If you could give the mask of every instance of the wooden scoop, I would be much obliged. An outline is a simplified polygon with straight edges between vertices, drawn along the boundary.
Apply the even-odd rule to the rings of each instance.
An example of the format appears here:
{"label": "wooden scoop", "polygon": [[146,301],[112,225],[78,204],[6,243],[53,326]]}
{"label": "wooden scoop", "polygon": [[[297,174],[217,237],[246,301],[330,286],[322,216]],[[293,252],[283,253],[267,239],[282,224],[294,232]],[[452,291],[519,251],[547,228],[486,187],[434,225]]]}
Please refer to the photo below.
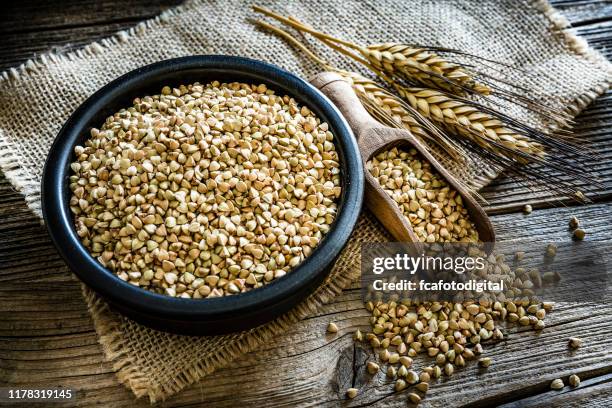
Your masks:
{"label": "wooden scoop", "polygon": [[[471,195],[427,150],[424,145],[407,130],[394,129],[383,125],[374,119],[365,109],[350,85],[337,74],[332,72],[323,72],[312,79],[311,83],[322,91],[333,102],[343,115],[351,127],[357,139],[364,164],[376,154],[382,151],[401,146],[416,149],[447,182],[453,188],[462,196],[463,203],[474,222],[482,242],[494,242],[495,236],[492,224],[483,209]],[[413,230],[411,224],[401,212],[397,204],[383,189],[370,172],[364,169],[366,183],[365,196],[365,202],[368,207],[397,241],[416,243],[420,242]]]}

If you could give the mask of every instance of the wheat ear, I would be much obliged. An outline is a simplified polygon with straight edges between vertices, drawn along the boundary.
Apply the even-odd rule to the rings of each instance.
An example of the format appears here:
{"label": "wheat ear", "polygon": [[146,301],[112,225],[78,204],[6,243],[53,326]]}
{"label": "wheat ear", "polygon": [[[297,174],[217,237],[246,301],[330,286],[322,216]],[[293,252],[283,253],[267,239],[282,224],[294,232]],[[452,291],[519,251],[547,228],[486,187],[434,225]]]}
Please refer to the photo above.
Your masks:
{"label": "wheat ear", "polygon": [[[363,47],[348,41],[340,39],[319,31],[292,17],[284,17],[260,6],[254,6],[255,10],[271,17],[300,31],[308,33],[333,48],[341,52],[338,45],[351,49],[360,55],[379,71],[391,76],[405,80],[416,86],[422,85],[426,87],[443,90],[459,96],[474,93],[486,96],[492,94],[504,100],[537,113],[547,120],[551,121],[562,127],[571,124],[571,118],[567,114],[558,111],[522,95],[521,91],[527,91],[517,86],[473,69],[470,65],[451,61],[441,56],[437,52],[448,52],[457,55],[462,55],[488,62],[516,70],[513,66],[477,56],[461,51],[440,47],[427,47],[415,46],[397,43],[387,43]],[[499,82],[511,88],[517,88],[516,91],[505,89],[492,82]],[[559,136],[564,135],[565,131],[558,131]],[[491,103],[498,104],[493,99]],[[565,138],[569,141],[567,134]],[[491,81],[486,81],[488,77]]]}
{"label": "wheat ear", "polygon": [[386,43],[358,48],[359,53],[363,56],[374,66],[390,75],[395,76],[430,87],[445,90],[462,96],[467,89],[487,96],[492,92],[490,87],[476,81],[470,73],[458,64],[450,62],[436,54],[420,48],[415,48],[404,44],[394,43]]}
{"label": "wheat ear", "polygon": [[[319,32],[293,19],[280,16],[266,9],[255,6],[254,9],[303,32],[310,33],[325,44],[369,68],[407,100],[398,99],[404,104],[404,112],[410,112],[410,116],[422,118],[434,128],[439,128],[442,133],[446,135],[445,130],[464,137],[460,145],[485,157],[502,168],[506,168],[509,174],[523,177],[530,182],[536,184],[544,183],[554,191],[570,194],[586,183],[602,184],[581,168],[572,157],[584,156],[584,148],[546,134],[530,127],[496,110],[468,99],[452,96],[428,89],[406,87],[373,65],[350,43]],[[385,119],[392,118],[391,122],[399,123],[398,116],[390,113],[397,109],[393,104],[380,105],[380,101],[372,96],[372,92],[365,92],[366,98],[361,96],[363,104],[370,109],[375,108],[370,113],[383,112]],[[422,48],[426,51],[441,51],[469,55],[459,51],[432,47]],[[540,113],[541,109],[537,103],[527,100],[527,107]],[[569,180],[561,179],[552,170],[556,170],[571,176]],[[544,165],[535,167],[519,165],[531,161],[539,162]],[[511,98],[517,96],[510,93],[506,97]],[[352,53],[343,47],[353,48]],[[407,121],[402,126],[411,126]],[[480,147],[482,151],[477,151],[476,146]],[[498,88],[492,88],[498,94]],[[397,128],[401,125],[389,125]],[[565,154],[572,155],[566,159]],[[550,149],[555,156],[551,156]]]}
{"label": "wheat ear", "polygon": [[376,82],[357,73],[337,69],[335,71],[351,84],[355,92],[371,115],[384,124],[391,127],[408,130],[415,136],[423,141],[429,140],[444,149],[454,159],[458,161],[464,161],[466,152],[441,131],[404,101],[380,86]]}
{"label": "wheat ear", "polygon": [[[321,39],[325,44],[365,65],[395,88],[399,95],[406,101],[413,112],[412,116],[399,99],[370,80],[358,74],[351,74],[346,71],[338,70],[314,55],[312,52],[287,33],[262,21],[261,25],[276,32],[302,49],[316,61],[323,64],[326,69],[336,71],[353,82],[353,87],[360,98],[371,98],[374,103],[366,104],[375,115],[381,117],[381,112],[373,109],[377,103],[389,112],[395,111],[400,113],[398,122],[417,136],[427,132],[414,118],[414,112],[430,120],[447,127],[451,131],[466,138],[481,147],[496,154],[511,158],[523,163],[545,156],[541,145],[505,126],[502,121],[478,109],[465,101],[456,100],[441,92],[428,89],[403,87],[367,61],[326,39]],[[297,24],[306,30],[313,30],[308,26],[296,22],[296,20],[282,17],[289,22]]]}
{"label": "wheat ear", "polygon": [[543,146],[525,135],[518,133],[499,119],[487,113],[480,110],[471,103],[453,98],[444,93],[430,89],[403,87],[395,82],[394,86],[399,95],[414,109],[424,116],[431,120],[449,127],[453,131],[476,143],[483,148],[507,156],[511,156],[521,162],[527,162],[531,159],[545,156]]}

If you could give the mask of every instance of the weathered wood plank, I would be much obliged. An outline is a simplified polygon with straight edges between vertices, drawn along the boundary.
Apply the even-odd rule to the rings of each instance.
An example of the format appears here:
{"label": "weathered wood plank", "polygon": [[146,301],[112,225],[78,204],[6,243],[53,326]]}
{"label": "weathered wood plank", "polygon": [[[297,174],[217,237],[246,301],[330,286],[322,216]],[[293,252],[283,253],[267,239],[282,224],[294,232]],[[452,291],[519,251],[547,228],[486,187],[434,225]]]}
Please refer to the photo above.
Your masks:
{"label": "weathered wood plank", "polygon": [[586,25],[609,20],[612,15],[612,7],[609,2],[604,0],[594,1],[575,1],[553,1],[552,4],[558,10],[567,18],[574,27]]}
{"label": "weathered wood plank", "polygon": [[5,5],[0,22],[0,33],[4,34],[13,33],[39,32],[57,29],[70,30],[76,27],[101,25],[120,22],[131,23],[138,22],[148,18],[152,18],[166,9],[182,3],[182,0],[132,0],[128,3],[111,0],[71,0],[58,2],[35,0],[12,2]]}
{"label": "weathered wood plank", "polygon": [[[536,396],[516,401],[501,406],[498,408],[555,407],[563,407],[567,406],[567,399],[571,398],[573,406],[608,407],[612,398],[612,374],[608,374],[581,381],[580,387],[574,388],[567,386],[563,389],[558,391],[551,391],[536,395]],[[566,383],[568,379],[564,379]]]}
{"label": "weathered wood plank", "polygon": [[58,53],[63,53],[80,48],[98,39],[109,37],[122,30],[134,26],[137,22],[131,21],[126,22],[118,22],[105,24],[97,26],[88,26],[76,27],[65,30],[61,29],[38,32],[10,33],[3,35],[4,39],[4,43],[2,48],[0,48],[0,70],[4,70],[10,67],[18,65],[23,62],[36,56],[50,51]]}
{"label": "weathered wood plank", "polygon": [[588,41],[590,45],[597,49],[599,49],[604,56],[609,59],[612,55],[612,50],[610,49],[612,30],[612,22],[605,18],[603,21],[598,20],[594,23],[570,29],[578,35],[585,37]]}
{"label": "weathered wood plank", "polygon": [[[574,132],[575,136],[587,146],[596,158],[584,160],[582,166],[586,170],[593,175],[593,179],[599,180],[600,187],[590,188],[585,186],[584,190],[589,198],[595,201],[608,201],[612,196],[612,90],[600,98],[590,107],[578,117]],[[542,208],[563,205],[578,205],[573,197],[561,196],[546,184],[531,186],[522,185],[511,178],[502,176],[483,189],[482,195],[489,204],[485,207],[486,211],[491,214],[520,211],[525,204],[529,204],[536,208]],[[554,171],[550,173],[560,178],[564,176],[561,173]]]}
{"label": "weathered wood plank", "polygon": [[128,4],[110,0],[100,2],[94,1],[61,3],[36,1],[15,3],[2,13],[3,18],[0,24],[3,45],[0,49],[0,71],[20,64],[25,61],[45,52],[54,51],[64,52],[76,49],[98,39],[111,36],[117,32],[134,26],[140,21],[154,17],[167,8],[180,4],[182,0],[159,0],[152,2],[141,0]]}

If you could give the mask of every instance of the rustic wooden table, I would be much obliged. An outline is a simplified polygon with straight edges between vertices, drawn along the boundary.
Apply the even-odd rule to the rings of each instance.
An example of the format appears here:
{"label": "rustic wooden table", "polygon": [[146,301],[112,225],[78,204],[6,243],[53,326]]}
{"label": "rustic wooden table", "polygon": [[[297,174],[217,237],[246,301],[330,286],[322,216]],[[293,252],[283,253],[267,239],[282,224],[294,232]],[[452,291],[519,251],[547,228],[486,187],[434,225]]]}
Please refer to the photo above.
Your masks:
{"label": "rustic wooden table", "polygon": [[[67,274],[44,229],[29,211],[19,193],[0,174],[0,384],[27,387],[59,385],[78,389],[77,406],[148,406],[147,400],[135,401],[133,395],[117,381],[110,364],[105,362],[76,280]],[[561,306],[548,316],[546,329],[540,334],[522,330],[513,330],[503,342],[489,347],[489,354],[496,362],[483,374],[472,363],[449,379],[434,383],[424,403],[428,406],[564,406],[573,405],[612,407],[612,354],[610,350],[612,305]],[[163,406],[293,406],[297,405],[332,406],[343,405],[343,392],[351,382],[360,383],[365,380],[360,374],[366,355],[352,344],[351,333],[359,327],[367,327],[366,311],[361,306],[358,289],[345,292],[316,315],[297,324],[284,335],[244,358],[209,376],[165,402]],[[608,92],[580,115],[575,133],[601,153],[601,159],[589,164],[589,169],[605,181],[604,187],[589,205],[578,206],[566,197],[557,197],[544,189],[531,191],[502,178],[486,189],[484,195],[499,237],[528,237],[534,240],[570,239],[567,221],[572,214],[578,216],[586,227],[589,240],[611,240],[612,233],[612,92]],[[126,4],[120,0],[50,1],[21,0],[4,6],[0,18],[0,71],[47,51],[72,49],[131,26],[180,2],[176,0],[133,0]],[[573,31],[585,37],[594,46],[612,59],[612,5],[609,1],[557,0],[552,3],[563,11],[573,25]],[[361,386],[370,389],[351,402],[355,406],[404,406],[406,397],[394,394],[382,375]],[[583,380],[580,388],[555,392],[548,390],[551,379],[577,373]],[[585,346],[574,352],[567,351],[566,339],[580,334]],[[322,334],[329,320],[336,322],[341,330],[333,339]],[[536,210],[530,215],[523,215],[520,208],[529,202]]]}

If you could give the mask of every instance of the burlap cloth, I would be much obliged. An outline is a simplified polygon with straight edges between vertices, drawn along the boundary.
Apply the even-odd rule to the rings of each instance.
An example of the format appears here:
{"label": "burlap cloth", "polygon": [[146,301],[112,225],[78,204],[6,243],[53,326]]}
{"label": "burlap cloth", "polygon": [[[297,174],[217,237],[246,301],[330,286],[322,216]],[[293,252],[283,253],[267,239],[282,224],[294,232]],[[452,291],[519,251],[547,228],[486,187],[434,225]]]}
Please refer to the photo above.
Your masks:
{"label": "burlap cloth", "polygon": [[[247,56],[271,62],[307,78],[319,70],[280,40],[255,28],[246,18],[252,14],[248,2],[194,1],[169,11],[130,30],[75,51],[59,55],[49,54],[3,73],[0,79],[0,167],[6,176],[23,195],[34,213],[40,217],[40,178],[47,151],[59,129],[70,114],[82,101],[107,82],[137,67],[167,58],[196,54],[217,53]],[[534,96],[561,110],[576,113],[609,87],[611,76],[610,64],[580,39],[567,32],[568,22],[543,1],[455,1],[407,2],[403,0],[384,2],[364,2],[340,0],[304,1],[288,3],[260,2],[285,14],[290,14],[340,37],[362,43],[393,41],[444,46],[459,49],[518,66],[536,74],[530,78],[520,75],[512,79],[534,90]],[[109,310],[105,303],[85,288],[85,295],[106,357],[113,362],[119,379],[139,397],[146,395],[153,401],[164,399],[286,329],[288,325],[306,316],[350,285],[359,275],[359,246],[361,242],[386,239],[385,232],[365,213],[360,220],[353,237],[324,285],[293,311],[271,323],[246,332],[214,337],[185,337],[152,331]],[[464,181],[482,187],[498,173],[488,165],[477,163],[459,172]],[[522,120],[533,121],[525,112],[516,112]],[[346,67],[346,61],[332,60]]]}

